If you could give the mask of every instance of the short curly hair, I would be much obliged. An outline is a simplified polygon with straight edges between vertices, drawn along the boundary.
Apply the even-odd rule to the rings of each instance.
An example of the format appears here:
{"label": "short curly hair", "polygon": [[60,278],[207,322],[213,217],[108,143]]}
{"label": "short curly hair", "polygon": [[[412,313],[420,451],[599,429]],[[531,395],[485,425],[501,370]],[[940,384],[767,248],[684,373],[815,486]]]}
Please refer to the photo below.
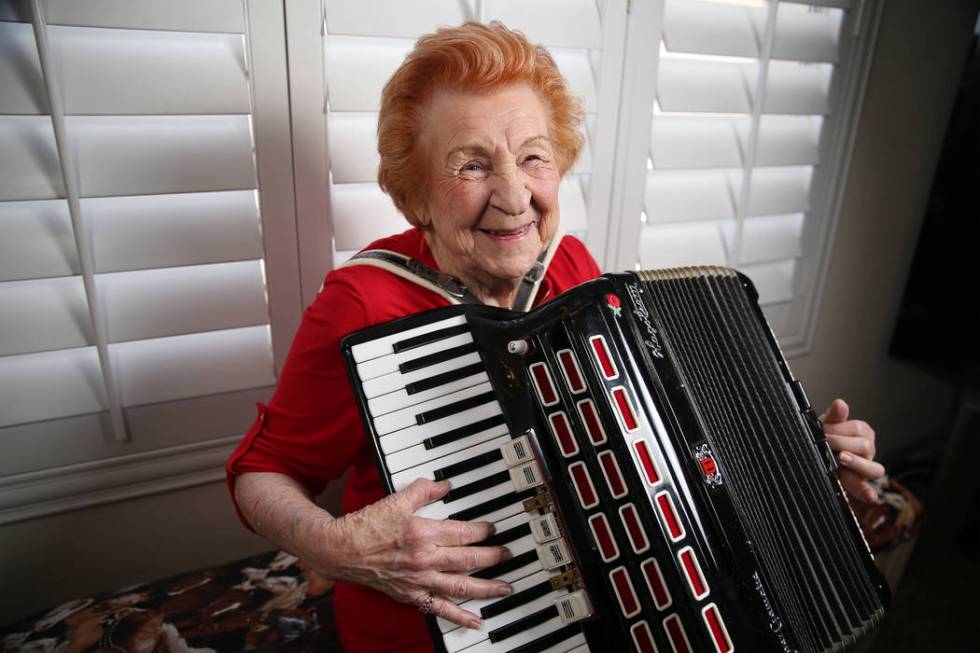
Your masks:
{"label": "short curly hair", "polygon": [[419,216],[427,196],[428,167],[422,159],[419,142],[426,112],[435,91],[441,89],[475,92],[488,92],[510,85],[526,83],[539,95],[549,112],[549,136],[554,144],[559,172],[562,177],[575,162],[583,143],[581,124],[583,114],[580,100],[572,94],[551,56],[543,46],[531,44],[523,34],[495,21],[488,24],[468,22],[458,27],[443,28],[421,37],[404,61],[384,87],[378,121],[379,184],[411,224],[421,226]]}

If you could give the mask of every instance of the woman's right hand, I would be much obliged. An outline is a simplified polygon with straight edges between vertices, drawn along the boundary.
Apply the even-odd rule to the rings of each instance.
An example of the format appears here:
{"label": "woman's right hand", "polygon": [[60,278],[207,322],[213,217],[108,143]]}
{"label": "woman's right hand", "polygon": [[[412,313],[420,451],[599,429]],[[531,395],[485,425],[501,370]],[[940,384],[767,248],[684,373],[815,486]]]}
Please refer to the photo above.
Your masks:
{"label": "woman's right hand", "polygon": [[450,597],[471,598],[504,597],[512,592],[506,582],[469,577],[464,573],[494,565],[510,558],[509,549],[501,546],[469,546],[483,540],[495,532],[491,523],[427,519],[413,514],[424,505],[443,497],[450,489],[450,482],[418,479],[406,488],[358,511],[332,520],[323,527],[323,544],[305,560],[321,573],[331,578],[362,584],[378,590],[399,601],[417,606],[464,627],[479,628],[480,621],[478,616],[458,606]]}

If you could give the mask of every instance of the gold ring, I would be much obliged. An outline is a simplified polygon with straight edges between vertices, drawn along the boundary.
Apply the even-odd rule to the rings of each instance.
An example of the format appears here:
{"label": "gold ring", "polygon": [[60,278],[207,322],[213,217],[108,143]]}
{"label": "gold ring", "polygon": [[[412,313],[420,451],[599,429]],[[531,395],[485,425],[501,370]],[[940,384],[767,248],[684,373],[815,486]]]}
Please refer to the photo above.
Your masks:
{"label": "gold ring", "polygon": [[434,595],[430,592],[426,592],[425,596],[421,600],[418,606],[418,610],[421,614],[426,615],[433,614],[432,606],[434,599]]}

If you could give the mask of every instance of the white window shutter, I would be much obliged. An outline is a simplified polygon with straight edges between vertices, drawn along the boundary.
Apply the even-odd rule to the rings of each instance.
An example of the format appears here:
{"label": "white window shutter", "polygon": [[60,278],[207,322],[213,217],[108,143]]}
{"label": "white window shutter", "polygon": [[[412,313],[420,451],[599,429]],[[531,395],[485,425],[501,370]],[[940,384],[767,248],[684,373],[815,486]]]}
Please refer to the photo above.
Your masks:
{"label": "white window shutter", "polygon": [[[618,216],[620,237],[617,247],[605,250],[619,266],[729,265],[751,276],[785,346],[801,346],[806,337],[807,317],[812,313],[832,225],[835,186],[839,183],[858,94],[876,24],[876,4],[865,9],[861,26],[846,0],[807,3],[779,0],[658,0],[636,9],[630,20],[645,21],[660,33],[650,35],[659,45],[631,45],[626,54],[633,77],[623,84],[653,85],[650,105],[630,107],[638,113],[621,124],[620,146],[647,126],[650,141],[640,214]],[[637,192],[623,176],[618,182],[627,196]],[[635,63],[652,54],[653,65]],[[642,34],[641,26],[631,25],[630,34]]]}
{"label": "white window shutter", "polygon": [[[158,461],[172,460],[181,447],[226,451],[254,414],[254,400],[268,395],[275,378],[256,167],[253,72],[249,61],[244,4],[240,0],[196,1],[107,0],[97,3],[45,0],[37,24],[43,37],[36,40],[28,3],[0,3],[0,194],[0,362],[0,438],[8,442],[0,475],[0,522],[50,510],[71,501],[39,482],[75,465],[131,469],[120,455],[136,453]],[[165,436],[144,416],[152,414],[168,423],[195,425]],[[173,475],[189,473],[184,463],[158,463]],[[75,183],[65,184],[61,156],[68,156]],[[55,125],[63,126],[64,139],[58,148]],[[24,496],[36,498],[37,506],[23,506]],[[48,86],[52,83],[61,97],[49,97]],[[208,478],[216,478],[220,470],[209,465]],[[107,418],[118,405],[119,421]]]}

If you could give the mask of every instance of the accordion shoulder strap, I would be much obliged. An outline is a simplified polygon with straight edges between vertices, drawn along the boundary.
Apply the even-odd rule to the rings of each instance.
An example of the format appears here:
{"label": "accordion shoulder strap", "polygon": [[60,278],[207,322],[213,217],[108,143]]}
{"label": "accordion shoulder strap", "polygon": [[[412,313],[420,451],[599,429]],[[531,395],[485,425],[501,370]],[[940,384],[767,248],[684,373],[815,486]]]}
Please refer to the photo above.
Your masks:
{"label": "accordion shoulder strap", "polygon": [[[481,303],[458,278],[443,272],[439,272],[421,262],[402,254],[385,249],[363,250],[353,256],[340,266],[367,265],[378,267],[421,286],[446,298],[451,304],[472,303]],[[558,233],[522,280],[512,310],[527,311],[531,307],[534,297],[563,234]]]}

